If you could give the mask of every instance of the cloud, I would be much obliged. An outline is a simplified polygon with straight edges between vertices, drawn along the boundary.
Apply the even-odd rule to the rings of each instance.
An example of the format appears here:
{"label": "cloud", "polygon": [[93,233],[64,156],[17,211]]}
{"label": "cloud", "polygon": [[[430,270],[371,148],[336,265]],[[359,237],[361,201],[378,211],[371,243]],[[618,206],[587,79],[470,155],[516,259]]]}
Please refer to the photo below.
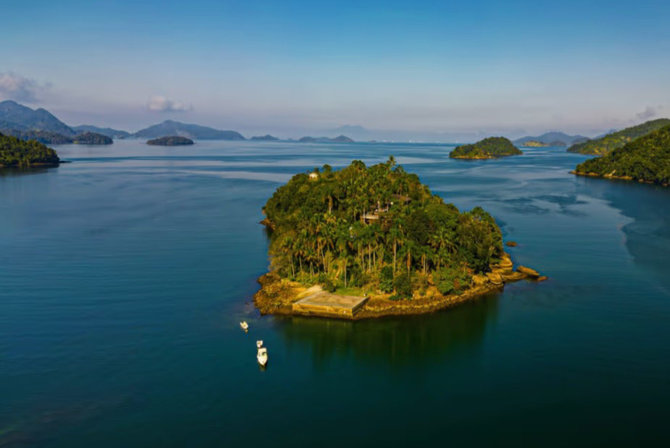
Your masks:
{"label": "cloud", "polygon": [[662,108],[662,106],[655,107],[649,106],[647,106],[645,110],[641,112],[636,114],[636,117],[641,120],[647,120],[656,116],[659,115],[660,111]]}
{"label": "cloud", "polygon": [[151,111],[158,112],[180,112],[189,111],[193,108],[189,105],[188,106],[181,102],[169,99],[163,96],[155,95],[150,98],[147,104],[147,108]]}
{"label": "cloud", "polygon": [[0,99],[9,99],[23,102],[34,103],[38,101],[42,93],[50,87],[48,84],[42,85],[36,81],[11,72],[0,73]]}

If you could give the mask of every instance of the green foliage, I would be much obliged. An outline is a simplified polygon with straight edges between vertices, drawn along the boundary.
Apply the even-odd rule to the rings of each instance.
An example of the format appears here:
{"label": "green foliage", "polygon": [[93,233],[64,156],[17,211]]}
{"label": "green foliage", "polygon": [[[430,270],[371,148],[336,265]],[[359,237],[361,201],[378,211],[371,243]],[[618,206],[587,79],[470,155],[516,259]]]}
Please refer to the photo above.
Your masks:
{"label": "green foliage", "polygon": [[614,177],[629,178],[633,180],[641,180],[665,185],[670,184],[670,125],[648,134],[633,141],[618,149],[614,150],[603,157],[587,160],[576,167],[576,172],[584,174],[593,174],[605,177]]}
{"label": "green foliage", "polygon": [[393,285],[394,275],[392,266],[384,266],[381,270],[380,274],[379,283],[379,287],[381,291],[385,293],[389,293],[393,291],[394,286]]}
{"label": "green foliage", "polygon": [[76,136],[74,139],[74,143],[80,144],[91,145],[103,145],[112,144],[113,142],[112,138],[108,137],[108,136],[92,132],[86,132]]}
{"label": "green foliage", "polygon": [[[265,224],[268,228],[273,271],[286,278],[302,278],[301,273],[318,279],[322,285],[327,279],[342,287],[365,287],[390,292],[398,287],[395,281],[402,274],[409,277],[419,272],[423,278],[429,278],[431,272],[446,266],[457,265],[476,272],[487,271],[490,263],[502,255],[502,236],[492,217],[479,207],[465,214],[435,195],[412,174],[408,174],[390,158],[388,162],[368,167],[362,161],[354,161],[344,169],[334,170],[329,166],[306,173],[295,175],[286,185],[279,187],[264,207]],[[403,292],[411,297],[412,285],[409,281],[409,293],[406,287]]]}
{"label": "green foliage", "polygon": [[413,290],[412,281],[410,274],[402,273],[395,278],[393,282],[394,288],[398,296],[405,298],[411,298]]}
{"label": "green foliage", "polygon": [[472,277],[467,271],[460,268],[450,267],[446,267],[436,271],[433,275],[434,283],[441,294],[448,295],[446,294],[460,293],[471,284]]}
{"label": "green foliage", "polygon": [[41,143],[34,140],[24,141],[15,137],[5,136],[0,133],[0,167],[16,166],[23,167],[27,167],[33,165],[57,165],[60,161],[55,151]]}
{"label": "green foliage", "polygon": [[604,155],[614,150],[622,147],[633,140],[670,125],[670,119],[657,119],[612,133],[600,138],[573,145],[566,151],[584,154],[600,155]]}
{"label": "green foliage", "polygon": [[516,155],[520,155],[524,153],[516,147],[511,141],[503,137],[490,137],[473,144],[463,145],[456,148],[448,155],[452,158],[479,159],[485,159]]}

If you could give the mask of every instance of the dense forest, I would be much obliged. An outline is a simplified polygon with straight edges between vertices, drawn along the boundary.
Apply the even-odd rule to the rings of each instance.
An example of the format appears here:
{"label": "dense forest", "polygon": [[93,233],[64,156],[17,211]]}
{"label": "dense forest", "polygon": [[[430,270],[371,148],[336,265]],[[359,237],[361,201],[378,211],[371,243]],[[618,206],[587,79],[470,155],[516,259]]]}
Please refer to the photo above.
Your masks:
{"label": "dense forest", "polygon": [[645,135],[602,157],[588,160],[577,166],[575,171],[579,174],[586,174],[645,181],[665,185],[670,184],[670,125],[661,129]]}
{"label": "dense forest", "polygon": [[391,157],[387,162],[368,167],[360,160],[337,172],[327,165],[312,172],[295,175],[287,184],[277,189],[263,208],[270,239],[271,269],[282,277],[308,284],[318,283],[331,291],[339,287],[362,287],[369,291],[393,292],[396,298],[410,298],[414,290],[424,289],[431,283],[443,294],[458,292],[469,286],[472,274],[488,271],[491,263],[498,262],[503,252],[501,231],[491,216],[481,208],[462,213],[452,204],[447,204],[421,183],[416,175],[407,173]]}
{"label": "dense forest", "polygon": [[656,119],[641,124],[608,134],[600,138],[572,145],[567,151],[584,154],[601,155],[607,154],[615,149],[620,148],[637,138],[644,136],[665,126],[670,125],[670,119]]}
{"label": "dense forest", "polygon": [[5,136],[0,133],[0,167],[8,167],[13,166],[24,167],[28,167],[32,165],[57,165],[60,161],[55,151],[41,143],[34,140],[29,141],[25,141],[13,136]]}
{"label": "dense forest", "polygon": [[476,143],[459,146],[449,153],[450,158],[473,159],[487,159],[524,154],[511,141],[503,137],[490,137]]}
{"label": "dense forest", "polygon": [[168,146],[175,146],[192,145],[194,144],[193,140],[185,137],[177,136],[165,136],[167,137],[162,137],[146,141],[147,145]]}

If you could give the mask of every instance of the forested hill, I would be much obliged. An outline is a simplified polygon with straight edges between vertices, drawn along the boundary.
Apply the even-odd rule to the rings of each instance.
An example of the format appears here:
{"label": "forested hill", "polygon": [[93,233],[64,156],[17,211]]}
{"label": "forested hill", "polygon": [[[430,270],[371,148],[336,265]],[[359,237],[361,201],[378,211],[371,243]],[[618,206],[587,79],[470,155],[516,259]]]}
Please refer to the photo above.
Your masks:
{"label": "forested hill", "polygon": [[634,180],[666,185],[670,184],[670,125],[669,125],[637,139],[617,149],[602,157],[588,160],[577,166],[575,172],[577,174]]}
{"label": "forested hill", "polygon": [[273,270],[281,276],[309,283],[317,282],[335,287],[356,286],[387,292],[394,290],[405,296],[411,296],[412,290],[434,282],[444,294],[458,287],[468,287],[471,274],[488,270],[491,263],[499,260],[503,252],[501,233],[493,218],[480,207],[462,214],[453,204],[447,204],[421,183],[416,175],[407,173],[390,158],[388,162],[368,167],[362,161],[355,161],[342,170],[335,171],[325,164],[321,170],[296,175],[285,185],[279,188],[264,206],[265,224],[271,231],[270,251]]}
{"label": "forested hill", "polygon": [[489,159],[515,155],[519,155],[524,154],[511,141],[504,137],[490,137],[473,144],[463,145],[456,148],[448,155],[452,158],[467,159]]}
{"label": "forested hill", "polygon": [[55,151],[41,143],[34,141],[25,141],[12,136],[5,136],[0,133],[0,167],[9,167],[14,166],[23,167],[27,167],[39,165],[57,165],[60,161]]}
{"label": "forested hill", "polygon": [[638,138],[648,134],[670,124],[670,119],[663,118],[650,121],[612,133],[606,135],[600,138],[573,145],[566,151],[584,154],[603,155],[608,153],[615,149],[623,147],[626,144]]}

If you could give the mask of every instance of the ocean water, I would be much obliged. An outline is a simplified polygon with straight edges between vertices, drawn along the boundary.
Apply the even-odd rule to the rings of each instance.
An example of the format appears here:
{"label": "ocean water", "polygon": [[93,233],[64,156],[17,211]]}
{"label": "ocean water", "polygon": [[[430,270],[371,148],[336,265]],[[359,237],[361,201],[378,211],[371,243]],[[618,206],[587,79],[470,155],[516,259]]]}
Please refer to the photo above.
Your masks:
{"label": "ocean water", "polygon": [[[524,155],[495,161],[461,161],[448,159],[449,145],[374,144],[320,145],[282,143],[198,142],[194,147],[156,148],[137,141],[118,141],[110,147],[61,146],[58,153],[73,163],[28,173],[0,171],[0,447],[76,447],[391,446],[429,443],[435,446],[669,446],[670,389],[670,189],[572,176],[567,172],[586,157],[567,153],[561,148],[528,149]],[[384,161],[390,154],[448,201],[465,210],[480,204],[497,218],[506,239],[520,243],[509,250],[515,262],[534,267],[550,277],[549,282],[508,284],[505,291],[444,312],[421,316],[352,322],[318,319],[259,316],[252,303],[257,277],[267,270],[267,241],[260,222],[262,204],[291,175],[328,163],[338,168],[357,158],[369,163]],[[255,339],[263,339],[271,357],[267,370],[260,370],[255,359]],[[249,334],[240,331],[238,322],[249,321]]]}

